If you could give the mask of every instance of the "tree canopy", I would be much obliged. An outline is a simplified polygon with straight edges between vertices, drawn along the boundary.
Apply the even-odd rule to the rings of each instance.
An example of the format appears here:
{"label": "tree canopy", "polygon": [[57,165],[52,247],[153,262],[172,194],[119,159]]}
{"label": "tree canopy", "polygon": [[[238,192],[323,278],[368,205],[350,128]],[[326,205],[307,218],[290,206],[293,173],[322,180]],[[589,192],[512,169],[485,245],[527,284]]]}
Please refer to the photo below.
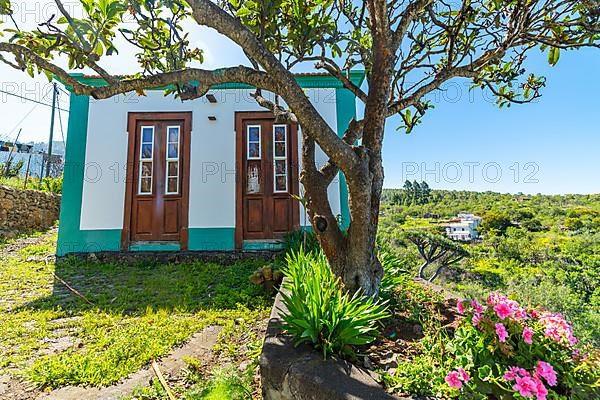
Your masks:
{"label": "tree canopy", "polygon": [[[31,31],[21,30],[13,19],[0,32],[0,61],[18,69],[55,75],[79,94],[101,99],[128,92],[173,85],[175,95],[184,100],[200,98],[214,85],[227,82],[245,83],[256,88],[254,97],[261,106],[273,112],[279,121],[298,122],[302,129],[303,141],[301,180],[306,192],[307,208],[321,245],[335,272],[350,289],[362,288],[367,294],[376,294],[383,271],[374,250],[384,176],[382,161],[382,149],[386,120],[393,115],[401,116],[403,130],[409,133],[432,107],[430,95],[451,79],[469,79],[473,87],[491,92],[500,106],[529,102],[539,97],[546,80],[528,69],[525,61],[528,53],[536,49],[546,52],[550,65],[556,65],[562,52],[572,49],[600,46],[600,4],[598,0],[414,0],[229,0],[80,0],[85,14],[80,17],[70,15],[60,0],[55,0],[61,15],[54,16]],[[293,72],[308,66],[337,78],[364,106],[364,117],[351,122],[341,137],[318,112],[294,78]],[[204,53],[189,37],[195,25],[212,28],[238,45],[247,57],[245,64],[212,70],[201,68]],[[347,232],[342,232],[327,200],[327,188],[341,170],[348,183],[351,221]],[[119,55],[114,41],[118,34],[136,49],[139,73],[119,78],[104,60]],[[78,81],[56,63],[61,56],[68,59],[69,70],[88,69],[100,75],[107,83],[96,88]],[[360,88],[348,78],[351,69],[365,69],[367,84]],[[315,165],[316,144],[330,157],[325,165]],[[0,0],[0,13],[12,15],[9,0]],[[277,94],[273,101],[262,95],[262,90]],[[126,18],[135,22],[133,26],[120,24]]]}

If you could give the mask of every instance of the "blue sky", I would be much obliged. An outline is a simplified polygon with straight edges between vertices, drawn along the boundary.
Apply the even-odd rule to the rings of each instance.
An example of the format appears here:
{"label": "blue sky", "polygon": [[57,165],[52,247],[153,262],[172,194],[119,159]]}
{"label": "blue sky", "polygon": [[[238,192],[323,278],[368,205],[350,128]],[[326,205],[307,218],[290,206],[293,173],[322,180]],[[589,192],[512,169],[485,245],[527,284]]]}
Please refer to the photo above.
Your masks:
{"label": "blue sky", "polygon": [[[574,52],[563,52],[556,67],[549,67],[544,54],[534,51],[528,61],[530,71],[547,76],[547,86],[543,91],[543,97],[534,104],[514,105],[510,108],[499,109],[490,97],[477,90],[469,93],[467,81],[454,81],[432,98],[435,108],[427,113],[422,124],[409,135],[395,130],[399,123],[395,118],[389,119],[384,147],[385,187],[400,187],[406,179],[426,180],[434,188],[504,192],[545,193],[600,193],[600,101],[597,96],[600,91],[600,51],[591,49]],[[50,116],[49,108],[22,101],[0,93],[0,113],[4,122],[0,125],[0,139],[14,138],[19,128],[23,128],[21,141],[47,141]],[[231,42],[208,29],[196,29],[190,37],[205,51],[205,68],[213,68],[234,65],[244,62],[242,54]],[[47,80],[42,77],[31,79],[25,74],[0,64],[0,89],[49,103]],[[16,16],[21,25],[32,27],[55,12],[52,0],[41,0],[27,3],[29,12]],[[103,65],[113,73],[135,72],[133,55],[120,42],[121,56],[107,58]],[[68,107],[68,98],[63,94],[60,99],[61,107]],[[61,139],[59,124],[56,120],[56,138]],[[67,113],[62,112],[65,131]]]}
{"label": "blue sky", "polygon": [[423,122],[409,135],[393,130],[399,124],[395,119],[389,120],[384,149],[384,162],[386,169],[385,187],[400,187],[406,177],[419,180],[423,175],[433,188],[488,190],[500,192],[549,193],[600,193],[600,84],[600,50],[587,49],[576,52],[562,52],[560,62],[553,68],[548,65],[544,54],[534,51],[529,58],[529,70],[547,77],[547,87],[543,89],[543,97],[532,104],[514,105],[509,108],[499,109],[490,98],[479,90],[467,91],[468,83],[457,81],[447,87],[447,92],[438,94],[434,101],[435,109],[429,111]]}

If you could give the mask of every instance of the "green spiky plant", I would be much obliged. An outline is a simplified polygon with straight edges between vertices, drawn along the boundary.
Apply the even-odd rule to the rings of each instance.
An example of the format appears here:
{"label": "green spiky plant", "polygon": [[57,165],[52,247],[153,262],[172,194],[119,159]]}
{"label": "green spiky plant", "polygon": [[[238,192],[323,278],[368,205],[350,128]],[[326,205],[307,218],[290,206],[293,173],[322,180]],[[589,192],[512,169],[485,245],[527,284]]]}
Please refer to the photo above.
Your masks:
{"label": "green spiky plant", "polygon": [[388,317],[387,303],[375,301],[371,298],[365,298],[359,291],[352,294],[343,289],[339,279],[333,275],[326,258],[322,253],[306,253],[302,249],[287,255],[287,268],[284,272],[288,280],[283,286],[282,297],[287,310],[282,315],[284,329],[293,336],[296,345],[307,343],[322,351],[324,358],[333,354],[345,356],[354,356],[352,346],[368,344],[374,340],[378,333],[377,322]]}

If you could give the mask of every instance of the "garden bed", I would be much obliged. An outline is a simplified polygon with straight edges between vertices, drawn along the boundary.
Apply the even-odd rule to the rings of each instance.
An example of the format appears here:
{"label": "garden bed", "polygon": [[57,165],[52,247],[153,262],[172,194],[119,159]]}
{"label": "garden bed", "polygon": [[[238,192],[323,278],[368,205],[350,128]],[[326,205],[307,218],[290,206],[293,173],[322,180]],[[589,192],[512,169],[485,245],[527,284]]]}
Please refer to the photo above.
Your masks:
{"label": "garden bed", "polygon": [[572,325],[560,315],[546,310],[524,306],[498,293],[491,293],[483,301],[458,299],[443,289],[413,278],[393,267],[394,258],[380,256],[387,272],[381,291],[382,303],[344,292],[321,254],[300,252],[288,258],[287,277],[272,313],[260,365],[263,382],[263,394],[267,400],[432,398],[441,399],[467,398],[478,399],[581,399],[600,398],[599,380],[600,354],[594,347],[579,344],[573,333]]}

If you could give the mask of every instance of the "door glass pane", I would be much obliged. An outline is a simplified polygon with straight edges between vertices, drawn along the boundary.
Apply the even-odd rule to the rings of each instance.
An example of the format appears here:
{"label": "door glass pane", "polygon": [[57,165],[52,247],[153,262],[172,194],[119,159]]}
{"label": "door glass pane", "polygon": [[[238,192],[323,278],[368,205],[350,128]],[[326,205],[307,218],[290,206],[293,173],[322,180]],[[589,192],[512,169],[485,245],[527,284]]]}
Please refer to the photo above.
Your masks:
{"label": "door glass pane", "polygon": [[258,143],[249,143],[249,145],[248,158],[253,159],[260,158],[260,144]]}
{"label": "door glass pane", "polygon": [[285,142],[286,140],[286,130],[284,126],[277,126],[273,129],[275,129],[275,139],[273,139],[277,142]]}
{"label": "door glass pane", "polygon": [[178,158],[178,152],[179,154],[178,147],[179,145],[177,144],[169,144],[168,147],[168,158]]}
{"label": "door glass pane", "polygon": [[142,143],[152,143],[153,141],[153,128],[151,127],[143,127],[142,130]]}
{"label": "door glass pane", "polygon": [[285,175],[286,173],[286,160],[276,160],[275,163],[275,174],[278,175]]}
{"label": "door glass pane", "polygon": [[152,175],[152,162],[142,162],[141,165],[142,166],[141,169],[142,170],[141,175],[143,177],[151,177]]}
{"label": "door glass pane", "polygon": [[171,127],[170,126],[169,131],[168,141],[172,143],[178,143],[179,141],[179,127]]}
{"label": "door glass pane", "polygon": [[278,192],[286,192],[287,190],[287,176],[283,175],[279,175],[281,176],[276,176],[276,185],[275,190]]}
{"label": "door glass pane", "polygon": [[142,152],[141,158],[144,159],[151,159],[152,157],[152,152],[153,146],[150,142],[150,144],[142,144],[142,149],[141,154]]}
{"label": "door glass pane", "polygon": [[167,129],[166,166],[166,194],[179,194],[179,166],[180,126],[169,126]]}
{"label": "door glass pane", "polygon": [[178,178],[174,177],[176,178],[168,178],[167,191],[170,193],[177,193],[178,191]]}
{"label": "door glass pane", "polygon": [[260,141],[260,128],[257,126],[251,126],[248,128],[249,132],[249,136],[248,141],[251,142],[256,142]]}
{"label": "door glass pane", "polygon": [[140,192],[142,194],[150,194],[152,191],[151,186],[152,182],[152,178],[150,177],[143,177],[142,179],[141,177]]}
{"label": "door glass pane", "polygon": [[288,192],[287,182],[288,178],[287,162],[288,164],[287,149],[287,125],[273,125],[273,154],[274,162],[273,166],[274,170],[274,192]]}
{"label": "door glass pane", "polygon": [[152,192],[153,156],[154,138],[154,126],[142,126],[140,136],[140,146],[138,179],[138,194],[151,194]]}
{"label": "door glass pane", "polygon": [[168,164],[168,176],[171,177],[177,177],[178,175],[178,162],[176,161],[169,161]]}
{"label": "door glass pane", "polygon": [[284,143],[275,142],[275,156],[278,157],[286,157],[286,144]]}
{"label": "door glass pane", "polygon": [[247,187],[246,189],[248,194],[260,193],[261,189],[260,188],[260,169],[258,163],[254,162],[254,165],[248,165],[247,178]]}
{"label": "door glass pane", "polygon": [[254,160],[261,159],[261,127],[258,125],[247,126],[247,159],[252,159]]}

